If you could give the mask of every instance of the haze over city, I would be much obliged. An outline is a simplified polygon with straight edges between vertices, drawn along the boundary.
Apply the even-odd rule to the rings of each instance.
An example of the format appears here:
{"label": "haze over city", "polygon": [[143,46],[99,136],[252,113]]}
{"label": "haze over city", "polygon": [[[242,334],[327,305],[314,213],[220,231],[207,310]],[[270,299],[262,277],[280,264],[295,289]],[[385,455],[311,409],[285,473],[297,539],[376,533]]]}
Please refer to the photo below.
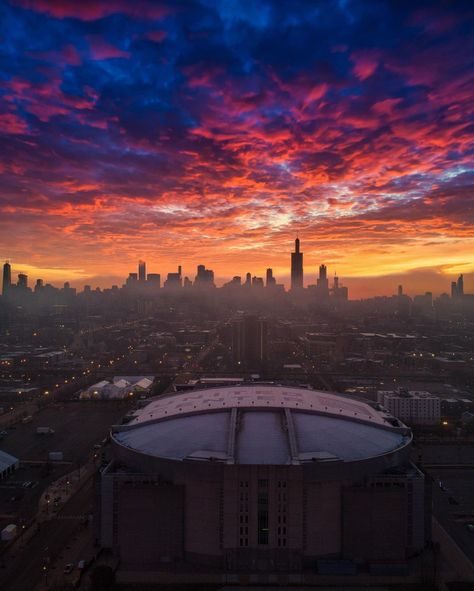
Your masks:
{"label": "haze over city", "polygon": [[288,285],[288,250],[297,233],[304,241],[308,269],[324,263],[346,279],[356,297],[392,293],[400,281],[413,293],[428,290],[441,293],[452,278],[463,272],[467,286],[473,282],[472,173],[472,71],[474,51],[472,2],[401,2],[169,2],[54,2],[19,0],[1,4],[0,34],[2,39],[0,210],[0,256],[11,260],[20,271],[52,281],[109,286],[125,277],[132,262],[141,258],[163,275],[180,263],[187,271],[202,262],[214,269],[218,284],[247,271],[261,275],[268,266]]}
{"label": "haze over city", "polygon": [[474,579],[474,1],[465,0],[0,0],[0,591],[98,591],[364,589],[379,591],[473,591]]}

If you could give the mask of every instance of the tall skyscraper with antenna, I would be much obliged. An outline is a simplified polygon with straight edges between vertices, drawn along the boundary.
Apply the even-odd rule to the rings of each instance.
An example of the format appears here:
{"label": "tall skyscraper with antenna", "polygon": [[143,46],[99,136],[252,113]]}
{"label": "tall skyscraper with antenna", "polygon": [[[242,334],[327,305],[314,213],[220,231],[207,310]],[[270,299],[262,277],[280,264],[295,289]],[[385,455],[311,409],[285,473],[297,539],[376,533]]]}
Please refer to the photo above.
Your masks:
{"label": "tall skyscraper with antenna", "polygon": [[299,238],[296,238],[295,243],[295,251],[291,253],[291,289],[294,290],[303,289],[303,254],[300,250],[300,242]]}

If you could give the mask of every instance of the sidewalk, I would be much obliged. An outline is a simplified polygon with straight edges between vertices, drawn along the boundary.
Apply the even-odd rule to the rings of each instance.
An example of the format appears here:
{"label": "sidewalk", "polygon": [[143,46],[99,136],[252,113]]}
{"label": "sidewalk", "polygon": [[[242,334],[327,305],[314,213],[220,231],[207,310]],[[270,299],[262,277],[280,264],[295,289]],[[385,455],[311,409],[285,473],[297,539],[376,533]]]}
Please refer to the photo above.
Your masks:
{"label": "sidewalk", "polygon": [[[58,586],[62,586],[68,583],[77,588],[81,579],[88,578],[82,576],[84,573],[77,568],[79,560],[93,561],[96,553],[98,549],[94,547],[92,524],[87,525],[79,523],[71,540],[61,553],[49,566],[47,581],[43,579],[34,589],[34,591],[42,591]],[[74,565],[70,573],[64,573],[65,567],[69,564]]]}
{"label": "sidewalk", "polygon": [[69,500],[84,485],[97,469],[95,458],[91,458],[85,465],[62,477],[49,485],[40,498],[38,505],[38,512],[37,517],[39,523],[55,517],[55,515]]}

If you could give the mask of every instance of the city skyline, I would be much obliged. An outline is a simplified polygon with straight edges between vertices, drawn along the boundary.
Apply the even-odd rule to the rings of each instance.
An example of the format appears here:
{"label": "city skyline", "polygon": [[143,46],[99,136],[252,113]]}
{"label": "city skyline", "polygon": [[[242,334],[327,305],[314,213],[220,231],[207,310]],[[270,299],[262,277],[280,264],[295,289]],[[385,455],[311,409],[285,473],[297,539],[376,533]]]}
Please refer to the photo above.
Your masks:
{"label": "city skyline", "polygon": [[474,0],[0,0],[0,591],[143,588],[288,588],[461,590],[474,581]]}
{"label": "city skyline", "polygon": [[[445,269],[434,270],[429,268],[422,268],[395,274],[354,276],[350,274],[345,275],[339,272],[340,266],[336,267],[328,263],[323,263],[330,268],[329,280],[336,273],[350,289],[353,298],[366,298],[393,295],[401,282],[404,286],[404,292],[411,296],[429,290],[435,295],[450,292],[450,283],[462,274],[468,291],[473,291],[474,273],[466,273],[456,266],[447,265]],[[113,284],[121,285],[129,274],[131,266],[138,265],[138,260],[125,263],[123,275],[100,275],[88,274],[71,269],[53,269],[18,263],[5,256],[0,262],[10,261],[12,265],[12,281],[15,282],[19,273],[27,274],[31,280],[40,278],[56,286],[68,281],[75,288],[82,289],[86,284],[102,288],[110,288]],[[261,262],[258,267],[249,263],[248,269],[238,264],[236,270],[229,269],[226,274],[215,273],[215,286],[220,287],[237,275],[244,277],[251,269],[251,274],[265,278],[271,260]],[[146,258],[146,264],[152,274],[157,273],[164,277],[176,268],[177,263],[171,262],[165,265],[162,261]],[[287,265],[270,267],[280,283],[288,290],[291,286],[291,264],[287,260]],[[316,282],[320,263],[316,258],[304,264],[306,268],[304,286]],[[202,264],[199,258],[194,261],[182,264],[185,270],[184,275],[194,276],[198,265]],[[217,266],[213,265],[213,271]],[[305,250],[305,255],[309,253]]]}
{"label": "city skyline", "polygon": [[268,266],[287,284],[287,248],[297,233],[304,237],[305,262],[316,270],[321,261],[351,284],[351,292],[368,297],[366,276],[379,293],[390,293],[400,281],[415,291],[444,291],[443,285],[463,272],[467,284],[474,279],[472,207],[472,87],[474,11],[470,2],[376,3],[368,2],[228,3],[188,2],[180,9],[172,3],[139,1],[134,9],[125,2],[88,3],[12,0],[3,4],[0,31],[4,44],[0,104],[0,256],[12,259],[24,273],[79,285],[101,281],[104,287],[127,275],[129,262],[143,258],[151,269],[170,270],[179,262],[186,270],[204,262],[212,266],[218,283],[249,269],[262,276]]}
{"label": "city skyline", "polygon": [[[305,269],[304,258],[300,238],[296,237],[294,241],[294,251],[290,253],[286,273],[275,277],[274,268],[268,267],[261,273],[254,273],[250,271],[224,278],[215,276],[214,270],[201,263],[197,264],[194,271],[184,272],[181,263],[171,271],[153,268],[151,273],[145,260],[139,259],[136,264],[136,271],[130,271],[115,284],[95,285],[85,282],[79,285],[82,289],[120,287],[148,284],[153,285],[154,289],[169,286],[184,287],[209,285],[219,288],[233,285],[244,286],[280,287],[285,291],[296,293],[302,289],[316,288],[316,293],[323,297],[340,289],[345,291],[345,299],[347,299],[347,290],[351,288],[351,277],[348,283],[334,270],[330,269],[328,275],[328,266],[324,263],[316,265],[314,270]],[[455,277],[451,277],[450,283],[444,282],[440,291],[429,289],[424,290],[436,296],[446,294],[456,297],[469,293],[471,278],[462,273]],[[29,276],[19,269],[14,270],[10,260],[6,260],[3,265],[2,284],[2,294],[6,293],[5,284],[26,288]],[[400,294],[411,296],[423,293],[410,285],[399,283],[395,286],[390,286],[386,293],[377,292],[377,285],[365,286],[366,298]],[[35,287],[41,289],[45,284],[44,278],[35,278]],[[351,290],[352,299],[364,299],[355,285],[355,295]],[[66,281],[63,286],[68,289],[78,287],[74,282]],[[374,282],[374,278],[370,277],[361,279]],[[463,289],[467,277],[467,291]],[[46,283],[58,287],[52,283],[46,279]],[[33,288],[33,283],[27,287]],[[407,278],[401,275],[401,279]]]}

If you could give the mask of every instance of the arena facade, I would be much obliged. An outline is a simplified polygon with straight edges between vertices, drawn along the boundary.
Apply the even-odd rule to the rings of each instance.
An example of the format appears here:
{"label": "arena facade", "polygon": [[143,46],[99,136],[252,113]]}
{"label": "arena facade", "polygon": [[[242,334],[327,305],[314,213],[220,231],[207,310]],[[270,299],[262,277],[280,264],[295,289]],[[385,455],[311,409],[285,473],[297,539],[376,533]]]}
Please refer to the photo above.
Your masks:
{"label": "arena facade", "polygon": [[320,391],[272,385],[243,385],[162,396],[136,412],[129,424],[113,427],[111,435],[114,460],[102,471],[100,486],[100,540],[102,547],[112,549],[128,572],[205,569],[210,572],[261,572],[292,573],[314,568],[317,560],[350,561],[357,566],[398,561],[403,563],[422,549],[426,539],[425,490],[423,474],[408,461],[412,439],[411,430],[378,405]]}

